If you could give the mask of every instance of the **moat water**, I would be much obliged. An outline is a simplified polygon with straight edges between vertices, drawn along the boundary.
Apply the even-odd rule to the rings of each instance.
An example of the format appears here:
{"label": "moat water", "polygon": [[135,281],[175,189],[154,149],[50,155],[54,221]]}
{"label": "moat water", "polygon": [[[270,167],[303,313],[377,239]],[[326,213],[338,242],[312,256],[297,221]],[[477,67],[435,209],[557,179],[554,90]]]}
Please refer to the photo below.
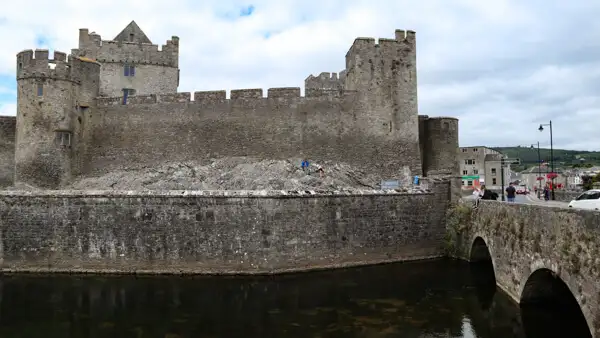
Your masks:
{"label": "moat water", "polygon": [[488,265],[470,265],[464,262],[441,260],[425,262],[383,265],[372,267],[271,277],[116,277],[9,275],[0,278],[0,337],[137,337],[177,338],[182,337],[259,337],[263,338],[294,337],[471,337],[501,338],[514,337],[586,337],[587,327],[580,328],[578,322],[558,310],[535,307],[523,310],[495,287],[493,272]]}

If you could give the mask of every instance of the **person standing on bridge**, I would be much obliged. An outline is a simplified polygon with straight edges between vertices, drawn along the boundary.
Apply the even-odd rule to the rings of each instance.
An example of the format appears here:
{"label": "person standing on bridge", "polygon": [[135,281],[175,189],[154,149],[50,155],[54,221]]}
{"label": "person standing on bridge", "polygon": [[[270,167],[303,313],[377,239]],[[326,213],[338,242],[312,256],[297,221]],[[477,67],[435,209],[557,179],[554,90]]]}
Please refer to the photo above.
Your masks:
{"label": "person standing on bridge", "polygon": [[490,190],[486,189],[486,186],[482,184],[481,189],[480,198],[483,200],[497,200],[498,196],[498,194]]}
{"label": "person standing on bridge", "polygon": [[510,203],[514,203],[515,201],[516,194],[516,190],[513,183],[509,183],[511,184],[504,190],[506,190],[507,200]]}

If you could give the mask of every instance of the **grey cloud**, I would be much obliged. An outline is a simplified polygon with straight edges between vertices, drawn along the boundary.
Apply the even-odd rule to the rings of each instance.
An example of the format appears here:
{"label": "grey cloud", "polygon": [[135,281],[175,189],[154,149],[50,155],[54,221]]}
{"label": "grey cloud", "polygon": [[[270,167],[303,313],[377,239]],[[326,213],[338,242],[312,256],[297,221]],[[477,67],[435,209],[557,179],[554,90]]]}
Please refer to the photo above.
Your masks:
{"label": "grey cloud", "polygon": [[[531,144],[539,140],[543,144],[549,143],[549,134],[537,132],[538,123],[553,119],[555,147],[577,147],[588,150],[600,149],[600,138],[594,117],[600,98],[600,32],[596,18],[600,11],[600,6],[592,4],[587,7],[578,2],[557,5],[550,2],[535,2],[527,3],[530,13],[536,13],[536,17],[529,29],[523,32],[521,25],[499,31],[492,25],[481,28],[476,34],[471,31],[468,39],[456,39],[450,45],[444,32],[437,32],[443,36],[434,39],[436,27],[430,27],[431,31],[418,35],[420,39],[419,60],[420,107],[422,112],[430,115],[452,115],[460,118],[460,142],[465,145],[486,144],[492,145]],[[435,58],[442,58],[444,62],[436,62]],[[439,55],[426,55],[436,51]],[[423,39],[424,34],[431,39]]]}

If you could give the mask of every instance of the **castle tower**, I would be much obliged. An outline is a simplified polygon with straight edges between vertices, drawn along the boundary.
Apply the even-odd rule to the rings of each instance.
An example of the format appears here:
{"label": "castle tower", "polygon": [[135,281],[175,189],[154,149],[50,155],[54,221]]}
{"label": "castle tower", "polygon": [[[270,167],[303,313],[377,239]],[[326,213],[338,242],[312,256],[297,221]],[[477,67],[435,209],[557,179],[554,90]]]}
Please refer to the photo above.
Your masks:
{"label": "castle tower", "polygon": [[419,115],[419,132],[421,135],[421,148],[423,171],[424,176],[458,176],[460,169],[458,161],[459,142],[458,137],[459,122],[457,118],[449,117],[432,117]]}
{"label": "castle tower", "polygon": [[38,50],[34,53],[31,49],[17,53],[17,111],[15,157],[15,182],[51,189],[57,188],[71,179],[72,175],[78,172],[82,133],[84,122],[84,111],[90,107],[99,90],[100,64],[90,59],[73,57],[67,58],[66,53],[54,52],[54,58],[50,60],[48,50]]}
{"label": "castle tower", "polygon": [[176,93],[179,83],[179,70],[178,66],[179,52],[179,38],[174,36],[160,47],[154,44],[133,20],[112,40],[102,40],[101,36],[84,28],[79,31],[79,48],[71,50],[73,55],[90,58],[98,61],[102,66],[100,77],[101,82],[100,89],[100,95],[109,97],[139,95]]}
{"label": "castle tower", "polygon": [[415,31],[396,30],[394,39],[379,39],[377,44],[374,38],[357,38],[346,55],[346,74],[344,85],[346,90],[356,90],[359,95],[359,107],[356,116],[371,139],[364,142],[370,144],[375,148],[372,158],[368,159],[382,167],[390,177],[394,177],[408,167],[413,175],[422,174],[418,127],[416,48]]}

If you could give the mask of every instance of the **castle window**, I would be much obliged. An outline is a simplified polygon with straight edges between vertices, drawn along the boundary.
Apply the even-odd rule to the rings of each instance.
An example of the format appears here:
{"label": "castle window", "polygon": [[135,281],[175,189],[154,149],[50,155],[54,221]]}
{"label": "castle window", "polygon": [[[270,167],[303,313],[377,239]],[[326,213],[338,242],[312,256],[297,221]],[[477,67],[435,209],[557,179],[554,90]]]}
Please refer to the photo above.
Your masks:
{"label": "castle window", "polygon": [[56,144],[62,147],[70,147],[71,145],[71,132],[67,131],[56,131]]}
{"label": "castle window", "polygon": [[21,70],[23,65],[22,62],[19,62],[18,67],[19,70]]}
{"label": "castle window", "polygon": [[134,34],[129,34],[129,41],[132,42],[134,41]]}
{"label": "castle window", "polygon": [[124,76],[129,77],[133,77],[135,74],[135,67],[134,65],[126,64],[124,66]]}
{"label": "castle window", "polygon": [[122,90],[125,97],[125,95],[127,96],[131,96],[136,94],[136,90],[135,89],[127,88],[123,88]]}
{"label": "castle window", "polygon": [[43,84],[39,83],[41,84],[37,84],[37,96],[43,96]]}
{"label": "castle window", "polygon": [[135,95],[136,92],[135,89],[125,88],[122,89],[123,93],[123,99],[122,104],[125,105],[127,104],[127,98],[130,96]]}

